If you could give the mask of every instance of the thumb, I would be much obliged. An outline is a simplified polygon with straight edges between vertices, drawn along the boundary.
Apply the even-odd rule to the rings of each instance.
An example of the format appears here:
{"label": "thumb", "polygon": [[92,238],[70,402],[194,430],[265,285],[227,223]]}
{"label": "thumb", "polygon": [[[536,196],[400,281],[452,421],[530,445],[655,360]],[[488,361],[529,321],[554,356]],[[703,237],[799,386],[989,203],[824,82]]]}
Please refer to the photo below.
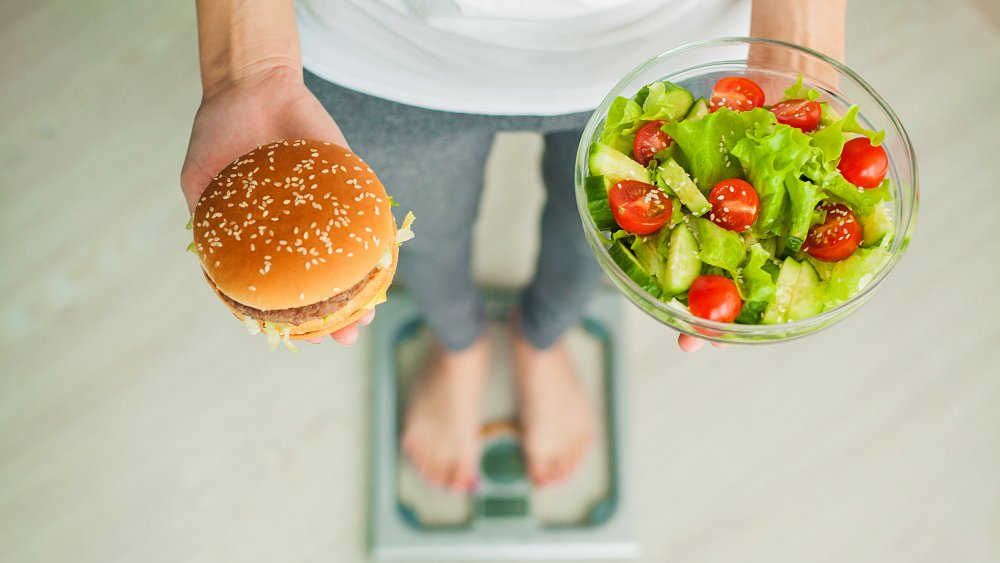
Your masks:
{"label": "thumb", "polygon": [[193,159],[189,153],[186,157],[181,170],[180,179],[181,188],[184,195],[190,212],[193,213],[198,200],[214,176],[207,172],[197,161]]}

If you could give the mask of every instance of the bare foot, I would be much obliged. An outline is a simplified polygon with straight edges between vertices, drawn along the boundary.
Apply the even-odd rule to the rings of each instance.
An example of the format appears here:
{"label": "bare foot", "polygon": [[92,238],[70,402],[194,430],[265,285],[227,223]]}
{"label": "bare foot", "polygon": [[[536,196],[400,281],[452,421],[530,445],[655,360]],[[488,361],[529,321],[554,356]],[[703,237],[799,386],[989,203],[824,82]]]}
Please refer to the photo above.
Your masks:
{"label": "bare foot", "polygon": [[485,334],[470,347],[457,352],[447,350],[438,344],[432,352],[421,374],[408,406],[401,445],[415,467],[430,483],[458,490],[468,490],[474,487],[477,479],[476,471],[479,440],[481,399],[489,369],[489,338]]}
{"label": "bare foot", "polygon": [[596,413],[573,365],[567,346],[563,340],[546,349],[538,349],[518,334],[514,339],[515,364],[520,403],[520,417],[523,434],[523,444],[530,477],[537,485],[546,485],[560,480],[570,474],[576,467],[593,442],[596,434]]}

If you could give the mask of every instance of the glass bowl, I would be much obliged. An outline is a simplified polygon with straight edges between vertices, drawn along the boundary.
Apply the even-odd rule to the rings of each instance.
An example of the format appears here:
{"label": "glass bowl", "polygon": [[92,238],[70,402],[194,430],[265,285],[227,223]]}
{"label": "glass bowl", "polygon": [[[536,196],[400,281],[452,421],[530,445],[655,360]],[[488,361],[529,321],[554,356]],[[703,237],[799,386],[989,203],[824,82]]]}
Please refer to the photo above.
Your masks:
{"label": "glass bowl", "polygon": [[[850,68],[818,52],[782,41],[742,37],[735,37],[692,43],[664,53],[642,64],[622,79],[607,95],[588,122],[578,150],[575,178],[577,204],[587,240],[601,267],[616,287],[633,303],[653,318],[684,333],[712,341],[732,343],[764,343],[789,340],[813,333],[839,322],[867,301],[899,260],[911,237],[918,205],[918,176],[915,157],[909,137],[894,112],[877,92]],[[598,138],[611,104],[617,96],[633,97],[643,86],[656,81],[666,80],[688,89],[697,97],[709,98],[715,81],[724,76],[748,76],[762,86],[768,101],[779,99],[782,92],[802,73],[805,86],[818,89],[833,108],[841,112],[852,104],[859,105],[859,121],[872,130],[885,130],[884,148],[888,157],[894,200],[888,203],[895,230],[890,249],[891,257],[865,288],[845,303],[808,319],[772,325],[744,325],[711,321],[694,316],[687,309],[671,305],[649,294],[624,273],[609,255],[608,244],[590,216],[584,186],[588,170],[588,148]]]}

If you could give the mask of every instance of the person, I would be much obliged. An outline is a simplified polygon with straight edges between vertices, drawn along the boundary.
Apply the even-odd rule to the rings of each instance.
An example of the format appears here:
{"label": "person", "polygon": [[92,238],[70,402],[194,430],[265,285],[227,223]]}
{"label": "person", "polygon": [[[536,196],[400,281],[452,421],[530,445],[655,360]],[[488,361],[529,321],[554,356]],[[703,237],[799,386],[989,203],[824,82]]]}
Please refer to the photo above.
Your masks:
{"label": "person", "polygon": [[[751,35],[788,40],[842,59],[845,1],[803,2],[796,0],[754,0],[751,11],[747,0],[537,0],[529,3],[480,0],[303,0],[297,7],[292,0],[197,0],[202,93],[181,175],[182,190],[191,209],[212,177],[237,156],[264,142],[288,138],[317,138],[349,146],[372,166],[392,195],[419,218],[418,236],[400,253],[399,270],[420,305],[436,342],[406,415],[401,446],[417,469],[432,483],[464,491],[475,486],[479,406],[492,352],[484,330],[483,304],[470,273],[472,229],[482,186],[484,165],[494,136],[501,131],[534,131],[544,135],[543,177],[548,194],[541,221],[541,245],[534,277],[524,292],[513,329],[513,351],[524,449],[530,478],[541,486],[568,476],[596,436],[595,411],[581,385],[562,335],[575,321],[601,276],[580,229],[573,192],[573,163],[582,128],[598,101],[635,65],[665,50],[693,40],[728,35]],[[355,324],[331,335],[338,342],[351,345],[359,335]],[[681,334],[678,344],[689,352],[701,347],[702,342]],[[373,310],[358,325],[372,321]]]}

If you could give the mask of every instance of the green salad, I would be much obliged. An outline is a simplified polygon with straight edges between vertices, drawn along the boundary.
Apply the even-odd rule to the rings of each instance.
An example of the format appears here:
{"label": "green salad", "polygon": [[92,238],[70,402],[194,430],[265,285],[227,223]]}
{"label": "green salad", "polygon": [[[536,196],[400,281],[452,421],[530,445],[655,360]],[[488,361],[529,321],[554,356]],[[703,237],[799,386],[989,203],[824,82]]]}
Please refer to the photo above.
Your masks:
{"label": "green salad", "polygon": [[591,147],[585,189],[590,212],[597,229],[605,232],[610,256],[627,275],[654,298],[688,308],[693,315],[715,321],[748,324],[775,324],[805,319],[842,304],[863,289],[890,258],[893,226],[887,205],[892,197],[886,152],[880,145],[885,133],[868,130],[859,123],[857,105],[838,115],[817,91],[803,86],[801,75],[778,102],[766,106],[762,89],[749,78],[730,76],[717,81],[709,98],[696,98],[690,91],[665,81],[647,84],[633,98],[619,97],[611,104],[603,129]]}

